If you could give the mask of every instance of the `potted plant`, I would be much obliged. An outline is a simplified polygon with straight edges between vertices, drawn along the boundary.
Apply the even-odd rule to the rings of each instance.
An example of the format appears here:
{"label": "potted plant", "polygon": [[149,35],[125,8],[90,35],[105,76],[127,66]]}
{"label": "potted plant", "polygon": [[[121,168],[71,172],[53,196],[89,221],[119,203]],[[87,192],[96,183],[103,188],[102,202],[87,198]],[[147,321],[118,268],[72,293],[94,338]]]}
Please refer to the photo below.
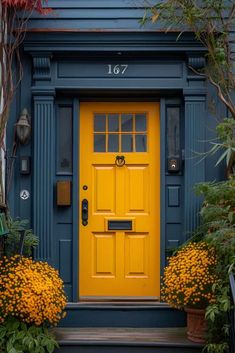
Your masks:
{"label": "potted plant", "polygon": [[176,254],[169,258],[169,262],[164,271],[163,280],[162,297],[170,306],[187,311],[187,335],[189,340],[200,343],[205,343],[206,320],[205,322],[205,310],[208,305],[215,302],[215,296],[213,290],[214,285],[217,283],[218,279],[215,273],[216,259],[215,249],[211,246],[204,242],[192,242],[181,248]]}
{"label": "potted plant", "polygon": [[66,299],[63,288],[63,283],[59,276],[57,271],[45,262],[37,262],[29,258],[16,255],[9,258],[5,257],[0,261],[0,266],[1,270],[0,275],[0,351],[6,353],[14,352],[35,353],[52,353],[57,345],[57,343],[48,328],[57,324],[64,315],[63,311],[66,303]]}

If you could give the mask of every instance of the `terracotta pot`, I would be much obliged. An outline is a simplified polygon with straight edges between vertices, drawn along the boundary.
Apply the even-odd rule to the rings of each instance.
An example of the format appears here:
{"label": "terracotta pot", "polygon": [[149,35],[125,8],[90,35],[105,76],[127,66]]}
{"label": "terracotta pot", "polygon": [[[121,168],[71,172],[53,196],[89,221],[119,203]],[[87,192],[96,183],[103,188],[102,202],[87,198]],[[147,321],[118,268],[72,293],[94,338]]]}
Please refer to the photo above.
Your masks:
{"label": "terracotta pot", "polygon": [[207,324],[205,318],[205,311],[204,309],[186,308],[185,307],[185,311],[187,314],[187,338],[192,341],[198,343],[205,343],[205,334],[207,330]]}

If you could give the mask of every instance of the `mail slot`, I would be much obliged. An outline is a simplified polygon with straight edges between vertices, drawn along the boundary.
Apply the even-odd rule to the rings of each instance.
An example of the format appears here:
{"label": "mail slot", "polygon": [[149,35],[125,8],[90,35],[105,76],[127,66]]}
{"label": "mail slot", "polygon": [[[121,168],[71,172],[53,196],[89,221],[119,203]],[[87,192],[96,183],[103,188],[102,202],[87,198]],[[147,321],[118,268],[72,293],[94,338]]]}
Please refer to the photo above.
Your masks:
{"label": "mail slot", "polygon": [[132,230],[132,220],[108,220],[108,230]]}

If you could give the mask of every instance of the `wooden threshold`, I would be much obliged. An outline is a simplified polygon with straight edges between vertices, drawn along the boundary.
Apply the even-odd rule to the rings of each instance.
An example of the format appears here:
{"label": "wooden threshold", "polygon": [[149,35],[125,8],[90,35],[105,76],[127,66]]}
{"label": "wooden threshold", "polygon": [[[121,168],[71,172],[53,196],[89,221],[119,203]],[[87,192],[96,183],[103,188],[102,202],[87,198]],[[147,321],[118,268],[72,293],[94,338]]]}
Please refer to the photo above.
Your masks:
{"label": "wooden threshold", "polygon": [[84,302],[114,302],[112,301],[119,302],[134,302],[138,301],[139,302],[146,302],[155,301],[159,302],[160,300],[160,298],[159,297],[151,296],[147,297],[133,296],[121,296],[123,297],[117,296],[80,296],[79,301]]}
{"label": "wooden threshold", "polygon": [[68,302],[66,306],[66,309],[78,309],[84,307],[90,307],[109,308],[107,307],[114,308],[151,308],[169,308],[170,310],[170,306],[166,303],[157,301],[97,301],[93,300],[95,301],[86,301],[72,302]]}

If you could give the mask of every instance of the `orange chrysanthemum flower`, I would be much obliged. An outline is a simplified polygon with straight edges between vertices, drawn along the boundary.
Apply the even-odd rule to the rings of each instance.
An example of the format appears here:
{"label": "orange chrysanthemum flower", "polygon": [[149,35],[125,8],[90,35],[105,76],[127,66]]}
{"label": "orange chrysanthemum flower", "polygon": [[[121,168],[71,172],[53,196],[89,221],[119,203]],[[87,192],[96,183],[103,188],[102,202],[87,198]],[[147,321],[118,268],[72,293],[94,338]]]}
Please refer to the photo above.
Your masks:
{"label": "orange chrysanthemum flower", "polygon": [[215,249],[204,242],[198,243],[191,243],[179,250],[177,254],[169,258],[169,263],[164,272],[163,279],[162,298],[173,307],[180,309],[187,307],[204,308],[209,304],[215,302],[215,296],[212,289],[213,285],[219,280],[215,272],[215,267],[217,262],[216,258]]}
{"label": "orange chrysanthemum flower", "polygon": [[56,325],[59,320],[64,316],[63,311],[66,304],[66,297],[63,288],[63,283],[59,276],[58,271],[51,267],[45,262],[37,262],[29,258],[15,256],[10,258],[4,258],[0,262],[0,266],[1,270],[0,275],[0,321],[4,322],[7,317],[11,316],[15,317],[28,324],[34,324],[38,326],[44,323],[47,323],[51,325]]}

